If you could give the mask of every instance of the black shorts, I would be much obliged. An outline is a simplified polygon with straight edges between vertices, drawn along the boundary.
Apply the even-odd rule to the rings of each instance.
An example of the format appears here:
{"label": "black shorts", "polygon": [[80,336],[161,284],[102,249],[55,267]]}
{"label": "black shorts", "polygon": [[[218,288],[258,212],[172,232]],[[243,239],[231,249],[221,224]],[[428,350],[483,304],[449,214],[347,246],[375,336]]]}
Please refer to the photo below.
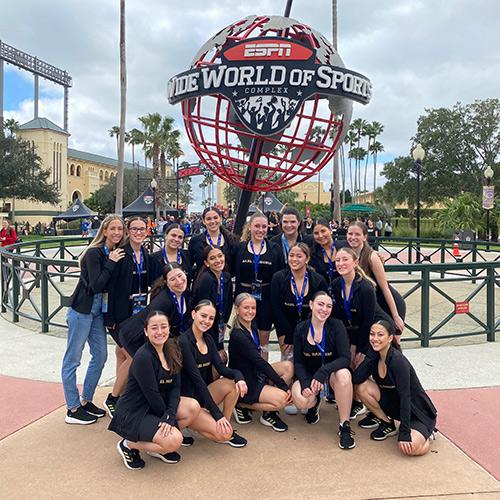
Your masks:
{"label": "black shorts", "polygon": [[140,424],[138,435],[138,440],[145,442],[153,442],[153,438],[158,430],[160,422],[160,418],[148,412],[143,418]]}
{"label": "black shorts", "polygon": [[266,378],[264,374],[259,374],[256,383],[253,387],[249,388],[249,390],[245,396],[239,399],[240,402],[246,404],[253,404],[258,402],[262,391],[265,385],[269,383],[268,379]]}
{"label": "black shorts", "polygon": [[122,348],[123,346],[120,340],[119,335],[119,328],[120,327],[116,326],[113,328],[107,328],[108,333],[112,338],[114,341],[118,346],[118,347]]}

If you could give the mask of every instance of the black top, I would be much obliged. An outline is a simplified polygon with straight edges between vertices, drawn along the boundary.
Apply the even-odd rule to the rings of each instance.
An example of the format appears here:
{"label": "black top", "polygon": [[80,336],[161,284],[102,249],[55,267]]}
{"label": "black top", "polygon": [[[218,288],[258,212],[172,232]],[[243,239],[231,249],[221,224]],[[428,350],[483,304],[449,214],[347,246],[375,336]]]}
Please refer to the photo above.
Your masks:
{"label": "black top", "polygon": [[[271,292],[272,296],[276,302],[273,307],[273,317],[277,335],[278,337],[285,336],[285,344],[293,344],[293,337],[295,328],[298,323],[309,318],[311,313],[309,303],[316,292],[322,290],[327,292],[327,285],[323,277],[314,271],[308,270],[308,290],[303,299],[302,309],[300,315],[298,310],[296,297],[291,287],[291,272],[289,267],[278,272],[273,276],[271,288]],[[300,296],[301,289],[297,291]]]}
{"label": "black top", "polygon": [[[189,254],[187,249],[180,249],[180,266],[186,274],[188,278],[188,286],[189,288],[193,275],[193,268]],[[163,270],[167,262],[165,262],[165,256],[162,249],[151,254],[151,258],[154,262],[156,267],[158,270],[158,276],[161,276],[163,274]],[[176,261],[171,261],[171,263],[179,263],[177,259]]]}
{"label": "black top", "polygon": [[76,287],[70,299],[70,307],[76,311],[85,314],[89,314],[92,308],[93,299],[95,294],[101,293],[108,289],[112,275],[117,263],[108,259],[103,247],[92,247],[87,250],[82,260],[81,265],[80,277]]}
{"label": "black top", "polygon": [[117,264],[112,275],[111,282],[109,288],[109,297],[108,312],[104,314],[106,326],[112,326],[117,325],[132,315],[132,301],[129,297],[133,294],[142,293],[147,293],[150,286],[156,277],[152,271],[154,267],[150,256],[144,248],[141,249],[143,257],[143,265],[140,291],[137,267],[133,255],[133,251],[129,243],[123,247],[125,255]]}
{"label": "black top", "polygon": [[[426,427],[432,430],[435,423],[437,412],[432,402],[422,387],[413,367],[404,355],[399,351],[391,346],[386,357],[387,374],[384,380],[386,385],[395,385],[400,401],[400,414],[399,441],[411,441],[411,418],[415,417],[426,425]],[[381,379],[378,370],[379,355],[370,348],[365,359],[354,372],[352,378],[353,384],[361,384],[371,376],[377,381]]]}
{"label": "black top", "polygon": [[160,422],[165,422],[171,425],[176,425],[176,413],[179,402],[181,385],[180,374],[172,374],[169,370],[165,370],[161,364],[158,354],[153,346],[147,341],[137,352],[133,358],[130,368],[128,381],[125,391],[120,397],[117,404],[114,416],[108,428],[126,439],[138,442],[140,425],[142,420],[146,414],[151,413],[160,418]]}
{"label": "black top", "polygon": [[299,380],[302,390],[310,387],[312,379],[316,379],[321,383],[325,383],[331,373],[350,366],[350,349],[349,342],[346,330],[342,322],[338,319],[330,318],[325,322],[325,331],[326,337],[324,347],[325,354],[324,365],[320,350],[316,345],[312,345],[307,339],[310,329],[310,320],[304,321],[298,324],[294,333],[294,359],[295,377]]}
{"label": "black top", "polygon": [[279,376],[273,368],[262,356],[249,331],[244,328],[236,328],[232,329],[230,336],[228,349],[229,355],[229,367],[240,370],[243,374],[245,380],[247,384],[249,394],[254,394],[259,378],[259,374],[262,374],[279,388],[285,391],[288,391],[288,386],[284,380]]}
{"label": "black top", "polygon": [[183,357],[182,378],[182,395],[195,398],[200,402],[201,406],[207,409],[216,421],[223,417],[223,413],[213,400],[207,386],[212,381],[211,374],[212,365],[216,369],[219,375],[237,382],[244,379],[242,373],[235,369],[231,369],[225,366],[221,359],[214,341],[210,335],[205,333],[203,337],[208,349],[208,354],[204,355],[199,352],[194,334],[191,327],[179,336],[179,344],[182,350]]}
{"label": "black top", "polygon": [[[315,243],[313,247],[311,258],[309,264],[313,269],[323,277],[330,288],[333,280],[339,277],[339,275],[336,269],[335,262],[334,260],[330,263],[328,259],[329,255],[326,258],[326,263],[325,260],[325,254],[322,247]],[[337,251],[340,247],[337,242],[333,242],[335,248]]]}
{"label": "black top", "polygon": [[[203,232],[195,235],[189,240],[188,251],[191,263],[196,266],[195,271],[197,273],[204,267],[203,254],[205,247],[210,246],[207,242],[207,233]],[[226,232],[223,233],[224,243],[221,247],[225,257],[225,271],[232,272],[231,267],[234,257],[236,243],[229,234]],[[213,241],[213,245],[217,246],[217,241]]]}
{"label": "black top", "polygon": [[332,282],[331,290],[333,305],[333,309],[332,316],[341,320],[348,330],[351,344],[356,346],[358,352],[365,353],[369,346],[369,335],[370,329],[373,323],[380,319],[384,319],[392,322],[392,319],[385,314],[377,303],[376,298],[375,289],[372,284],[365,279],[355,279],[352,284],[352,295],[350,306],[351,319],[348,318],[344,304],[342,289],[342,278],[339,277]]}
{"label": "black top", "polygon": [[[275,244],[280,248],[281,252],[282,266],[280,267],[284,267],[287,265],[289,249],[283,241],[282,236],[285,233],[281,233],[273,237],[272,237],[270,241]],[[304,234],[299,232],[298,235],[297,242],[303,242],[307,244],[311,249],[314,241],[312,235]]]}
{"label": "black top", "polygon": [[170,337],[177,337],[185,330],[191,326],[192,318],[191,319],[190,297],[188,291],[184,292],[183,310],[184,310],[182,321],[180,313],[169,289],[166,287],[159,292],[151,301],[147,307],[137,314],[127,319],[120,324],[120,339],[129,352],[129,346],[138,346],[145,340],[144,331],[144,326],[146,318],[151,311],[161,311],[166,315],[169,321],[170,333]]}

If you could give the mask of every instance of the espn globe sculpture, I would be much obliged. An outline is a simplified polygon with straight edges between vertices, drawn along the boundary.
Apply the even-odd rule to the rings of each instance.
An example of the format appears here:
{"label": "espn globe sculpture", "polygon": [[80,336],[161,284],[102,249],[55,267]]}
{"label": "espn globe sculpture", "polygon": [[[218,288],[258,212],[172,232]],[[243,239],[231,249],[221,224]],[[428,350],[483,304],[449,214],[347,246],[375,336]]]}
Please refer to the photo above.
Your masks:
{"label": "espn globe sculpture", "polygon": [[300,183],[311,177],[330,161],[347,132],[352,113],[352,101],[367,104],[371,96],[371,84],[368,78],[356,72],[346,69],[339,55],[323,35],[306,25],[289,17],[253,15],[230,25],[206,42],[193,59],[190,69],[170,79],[168,83],[168,99],[171,104],[182,103],[183,118],[189,139],[201,162],[220,178],[247,191],[269,192],[285,189]]}

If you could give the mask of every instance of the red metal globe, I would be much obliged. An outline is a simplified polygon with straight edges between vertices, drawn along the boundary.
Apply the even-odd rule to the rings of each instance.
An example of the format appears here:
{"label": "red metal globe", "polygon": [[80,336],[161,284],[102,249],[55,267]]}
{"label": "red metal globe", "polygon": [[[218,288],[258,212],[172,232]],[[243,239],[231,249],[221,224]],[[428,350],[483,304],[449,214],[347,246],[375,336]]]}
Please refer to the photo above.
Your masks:
{"label": "red metal globe", "polygon": [[[266,192],[289,188],[306,180],[315,174],[330,161],[346,133],[352,113],[352,101],[341,97],[316,94],[303,101],[291,123],[283,130],[271,136],[256,136],[238,118],[229,99],[218,93],[186,99],[181,103],[186,130],[190,141],[200,160],[216,175],[227,182],[247,190]],[[205,43],[193,60],[191,68],[201,68],[221,63],[221,53],[235,42],[260,37],[285,37],[316,50],[316,63],[344,67],[342,60],[330,43],[321,34],[304,24],[292,19],[279,16],[250,16],[227,27]],[[257,162],[250,161],[250,148],[254,138],[260,139],[261,154]],[[256,182],[245,182],[245,174],[248,168],[257,169]]]}

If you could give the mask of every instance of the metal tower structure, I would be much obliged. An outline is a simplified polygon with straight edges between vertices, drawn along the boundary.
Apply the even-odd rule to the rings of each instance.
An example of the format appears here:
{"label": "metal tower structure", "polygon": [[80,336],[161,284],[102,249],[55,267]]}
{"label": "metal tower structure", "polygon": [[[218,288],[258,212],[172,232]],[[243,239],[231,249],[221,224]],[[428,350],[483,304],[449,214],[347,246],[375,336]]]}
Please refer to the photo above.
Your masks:
{"label": "metal tower structure", "polygon": [[38,118],[39,88],[39,76],[64,87],[64,130],[68,133],[68,90],[72,85],[72,78],[67,72],[45,62],[31,55],[6,44],[0,40],[0,130],[3,130],[3,121],[4,69],[4,62],[12,64],[20,68],[30,72],[34,75],[34,118]]}

